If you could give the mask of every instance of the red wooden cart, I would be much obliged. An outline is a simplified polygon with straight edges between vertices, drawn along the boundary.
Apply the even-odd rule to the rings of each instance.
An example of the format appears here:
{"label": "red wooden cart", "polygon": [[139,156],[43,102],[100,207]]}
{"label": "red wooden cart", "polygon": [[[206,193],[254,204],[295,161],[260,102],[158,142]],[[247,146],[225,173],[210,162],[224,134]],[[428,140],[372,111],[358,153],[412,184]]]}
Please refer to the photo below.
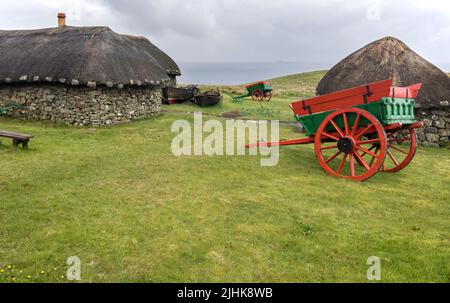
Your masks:
{"label": "red wooden cart", "polygon": [[362,86],[292,103],[291,106],[296,118],[304,127],[307,137],[299,139],[268,143],[260,142],[246,147],[250,148],[261,146],[279,146],[309,144],[314,144],[317,158],[323,169],[330,175],[357,181],[365,181],[380,171],[391,173],[397,172],[405,168],[414,158],[417,145],[416,129],[424,126],[415,119],[414,112],[415,100],[423,84],[417,84],[407,87],[393,87],[393,80],[387,80]]}

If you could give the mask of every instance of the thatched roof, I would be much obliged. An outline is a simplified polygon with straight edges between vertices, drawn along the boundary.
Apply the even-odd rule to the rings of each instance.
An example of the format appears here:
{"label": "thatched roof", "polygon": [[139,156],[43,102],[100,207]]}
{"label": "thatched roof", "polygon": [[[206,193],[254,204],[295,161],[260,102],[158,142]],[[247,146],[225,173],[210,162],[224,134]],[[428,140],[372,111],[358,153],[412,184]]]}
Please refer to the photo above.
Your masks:
{"label": "thatched roof", "polygon": [[438,68],[420,56],[412,50],[404,43],[396,38],[387,37],[376,41],[362,48],[349,56],[340,62],[328,72],[318,85],[317,92],[321,95],[344,89],[353,87],[386,79],[393,79],[396,86],[406,86],[421,82],[424,86],[419,95],[417,101],[423,108],[439,107],[441,101],[445,100],[450,101],[450,78]]}
{"label": "thatched roof", "polygon": [[145,38],[118,34],[106,27],[64,27],[58,28],[32,30],[0,31],[0,83],[31,82],[59,82],[71,85],[83,85],[87,84],[115,86],[128,85],[148,85],[168,82],[170,76],[180,75],[180,69],[173,60]]}

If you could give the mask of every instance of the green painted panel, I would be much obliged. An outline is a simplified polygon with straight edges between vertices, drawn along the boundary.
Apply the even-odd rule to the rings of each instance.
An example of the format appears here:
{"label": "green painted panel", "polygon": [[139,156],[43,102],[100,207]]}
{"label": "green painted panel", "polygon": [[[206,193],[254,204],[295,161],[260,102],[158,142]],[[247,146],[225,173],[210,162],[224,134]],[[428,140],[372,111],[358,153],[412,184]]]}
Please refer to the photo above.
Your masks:
{"label": "green painted panel", "polygon": [[247,89],[250,95],[252,94],[254,90],[259,89],[265,92],[273,91],[273,86],[271,85],[263,84],[259,84],[248,88]]}
{"label": "green painted panel", "polygon": [[[413,124],[417,121],[414,115],[414,111],[415,99],[384,98],[377,102],[365,105],[361,105],[354,107],[357,108],[362,109],[367,111],[374,115],[384,126],[397,123],[408,124]],[[331,111],[300,117],[296,116],[295,118],[302,124],[308,136],[314,135],[324,119],[335,111]],[[344,128],[344,123],[342,118],[337,118],[335,122],[337,123],[340,128]],[[348,118],[350,125],[354,124],[356,117],[355,115],[349,115]],[[367,120],[363,119],[361,121],[361,125],[369,124]],[[328,131],[333,131],[331,127]]]}

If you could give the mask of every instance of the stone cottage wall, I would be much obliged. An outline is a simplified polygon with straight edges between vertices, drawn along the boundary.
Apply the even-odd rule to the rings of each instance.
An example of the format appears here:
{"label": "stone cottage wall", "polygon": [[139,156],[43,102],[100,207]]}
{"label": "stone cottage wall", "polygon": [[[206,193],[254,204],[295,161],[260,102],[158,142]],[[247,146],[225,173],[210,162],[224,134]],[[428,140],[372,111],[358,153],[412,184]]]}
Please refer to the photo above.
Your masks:
{"label": "stone cottage wall", "polygon": [[418,139],[421,144],[425,146],[435,146],[433,147],[445,146],[449,143],[450,139],[450,108],[448,105],[448,103],[442,102],[442,107],[438,109],[423,110],[419,109],[416,110],[416,115],[418,119],[424,123],[424,128],[417,130]]}
{"label": "stone cottage wall", "polygon": [[106,125],[126,122],[137,119],[155,116],[161,112],[162,87],[125,87],[121,89],[116,88],[98,87],[94,89],[83,87],[69,87],[62,85],[0,85],[0,113],[9,116],[35,120],[45,120],[77,126],[89,125],[93,126]]}

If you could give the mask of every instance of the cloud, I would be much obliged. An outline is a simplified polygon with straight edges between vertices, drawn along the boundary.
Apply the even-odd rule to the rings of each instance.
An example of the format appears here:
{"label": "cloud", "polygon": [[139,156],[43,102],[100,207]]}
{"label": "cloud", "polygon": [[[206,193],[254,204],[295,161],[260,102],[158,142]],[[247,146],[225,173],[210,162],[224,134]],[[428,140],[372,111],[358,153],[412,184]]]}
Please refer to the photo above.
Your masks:
{"label": "cloud", "polygon": [[64,9],[68,14],[68,22],[73,25],[106,25],[119,32],[145,36],[154,42],[178,61],[203,61],[267,61],[336,62],[355,50],[376,39],[386,36],[394,36],[403,40],[420,54],[438,64],[450,62],[447,54],[450,47],[450,2],[443,0],[411,1],[368,0],[364,1],[344,0],[276,0],[86,0],[63,0],[59,1],[25,0],[14,2],[2,0],[2,10],[0,14],[0,28],[25,28],[54,26],[56,13]]}

